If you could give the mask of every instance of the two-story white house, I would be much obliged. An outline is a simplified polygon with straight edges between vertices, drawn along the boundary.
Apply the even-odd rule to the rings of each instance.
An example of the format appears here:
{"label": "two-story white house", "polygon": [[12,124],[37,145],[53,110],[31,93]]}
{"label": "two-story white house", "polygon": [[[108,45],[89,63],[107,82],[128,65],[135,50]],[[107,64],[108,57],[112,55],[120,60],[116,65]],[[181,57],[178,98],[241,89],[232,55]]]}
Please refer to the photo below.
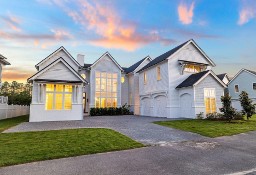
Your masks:
{"label": "two-story white house", "polygon": [[84,63],[84,56],[79,54],[76,61],[65,48],[62,46],[36,65],[38,72],[27,80],[33,84],[32,100],[30,114],[30,121],[82,120],[84,114],[88,114],[91,107],[119,107],[125,104],[129,104],[134,114],[139,115],[174,118],[183,117],[193,118],[200,112],[208,113],[217,111],[221,106],[220,99],[226,86],[213,72],[211,69],[215,64],[201,49],[193,40],[189,40],[164,54],[152,60],[149,55],[131,66],[127,68],[121,67],[108,51],[105,53],[92,64]]}
{"label": "two-story white house", "polygon": [[0,54],[0,86],[1,88],[2,78],[2,72],[3,66],[10,65],[10,64],[7,60],[7,58]]}
{"label": "two-story white house", "polygon": [[228,85],[228,90],[231,97],[232,102],[232,106],[239,111],[243,110],[242,109],[241,104],[240,106],[239,95],[240,95],[242,91],[246,91],[251,99],[252,99],[255,104],[256,104],[256,71],[252,71],[247,69],[241,69],[231,80]]}

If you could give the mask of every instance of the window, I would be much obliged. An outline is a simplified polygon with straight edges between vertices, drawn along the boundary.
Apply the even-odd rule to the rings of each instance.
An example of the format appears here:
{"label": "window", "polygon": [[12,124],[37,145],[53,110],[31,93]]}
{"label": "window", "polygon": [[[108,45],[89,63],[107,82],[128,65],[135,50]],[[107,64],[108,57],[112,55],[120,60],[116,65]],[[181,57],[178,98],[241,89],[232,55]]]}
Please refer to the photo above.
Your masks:
{"label": "window", "polygon": [[46,97],[45,106],[45,110],[71,110],[72,108],[72,86],[70,85],[52,84],[46,84]]}
{"label": "window", "polygon": [[157,66],[156,70],[157,68],[157,80],[161,80],[161,71],[160,66]]}
{"label": "window", "polygon": [[256,83],[253,83],[253,90],[256,90]]}
{"label": "window", "polygon": [[82,74],[80,75],[85,79],[86,79],[86,75],[84,73]]}
{"label": "window", "polygon": [[205,90],[204,88],[204,97],[206,112],[206,114],[212,113],[216,112],[216,100],[215,93],[215,89],[206,88]]}
{"label": "window", "polygon": [[143,75],[144,79],[144,84],[148,83],[147,82],[147,76],[145,71]]}
{"label": "window", "polygon": [[195,65],[187,64],[186,66],[185,64],[184,71],[187,72],[197,73],[202,71],[201,67],[199,65]]}
{"label": "window", "polygon": [[100,107],[104,108],[107,107],[117,107],[117,74],[115,73],[97,72],[96,71],[96,76],[95,81],[96,85],[95,86],[95,107],[100,108]]}
{"label": "window", "polygon": [[121,77],[121,83],[124,83],[125,82],[125,78],[123,77]]}
{"label": "window", "polygon": [[235,92],[238,93],[239,91],[239,86],[237,85],[235,85]]}

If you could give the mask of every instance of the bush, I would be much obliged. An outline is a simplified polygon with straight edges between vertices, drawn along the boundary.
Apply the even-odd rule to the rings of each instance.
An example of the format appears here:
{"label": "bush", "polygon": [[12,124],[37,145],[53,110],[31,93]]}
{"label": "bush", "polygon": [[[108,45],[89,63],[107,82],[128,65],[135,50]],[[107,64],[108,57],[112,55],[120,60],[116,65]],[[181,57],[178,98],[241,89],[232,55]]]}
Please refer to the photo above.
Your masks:
{"label": "bush", "polygon": [[225,120],[225,118],[222,114],[215,112],[214,113],[210,113],[206,115],[206,119],[209,120]]}
{"label": "bush", "polygon": [[200,114],[196,114],[196,119],[202,120],[204,117],[204,113],[202,112],[198,113]]}
{"label": "bush", "polygon": [[133,113],[128,109],[131,107],[126,104],[121,107],[115,108],[117,107],[101,108],[90,108],[90,115],[93,116],[102,116],[111,115],[109,116],[116,115],[133,115]]}
{"label": "bush", "polygon": [[234,120],[244,120],[244,116],[242,112],[238,112],[236,111],[234,115]]}
{"label": "bush", "polygon": [[244,91],[243,90],[239,96],[239,100],[243,109],[242,111],[244,115],[246,115],[248,121],[250,117],[251,118],[252,115],[255,114],[256,107],[255,106],[253,103],[253,102],[249,97],[247,92]]}
{"label": "bush", "polygon": [[223,116],[227,121],[231,122],[231,121],[234,117],[236,111],[235,110],[231,105],[231,97],[227,94],[221,97],[222,106],[224,107],[220,108],[220,110],[223,114]]}

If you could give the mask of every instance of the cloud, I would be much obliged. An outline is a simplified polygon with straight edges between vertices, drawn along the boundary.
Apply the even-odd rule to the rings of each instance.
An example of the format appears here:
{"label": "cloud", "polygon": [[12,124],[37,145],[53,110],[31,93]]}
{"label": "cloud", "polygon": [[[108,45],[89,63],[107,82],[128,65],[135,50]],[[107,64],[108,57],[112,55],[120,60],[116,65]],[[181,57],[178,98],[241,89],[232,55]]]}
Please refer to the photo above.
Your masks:
{"label": "cloud", "polygon": [[106,7],[106,4],[93,1],[80,0],[78,1],[71,1],[73,6],[76,6],[76,8],[70,8],[70,1],[63,1],[53,0],[52,2],[54,3],[66,12],[68,16],[70,16],[74,22],[80,25],[85,29],[93,32],[97,35],[93,38],[90,38],[89,41],[92,45],[99,46],[107,48],[112,48],[121,49],[125,50],[130,51],[136,50],[144,45],[155,42],[159,42],[163,44],[167,43],[172,44],[173,40],[162,37],[158,35],[152,35],[149,33],[138,32],[138,26],[133,23],[126,21],[122,20],[120,16],[115,8],[109,4]]}
{"label": "cloud", "polygon": [[242,1],[242,7],[239,12],[239,18],[237,23],[239,24],[237,25],[243,25],[247,23],[251,20],[256,18],[256,4],[255,0],[249,0],[245,1],[246,0]]}
{"label": "cloud", "polygon": [[190,5],[188,4],[183,3],[185,2],[181,2],[178,6],[178,11],[179,19],[181,23],[187,25],[192,23],[193,22],[193,18],[194,12],[193,14],[194,8],[194,3],[193,1]]}
{"label": "cloud", "polygon": [[35,71],[30,71],[15,67],[6,67],[8,66],[4,67],[2,74],[2,82],[6,81],[11,82],[11,81],[26,82],[29,77],[35,73]]}
{"label": "cloud", "polygon": [[21,20],[17,17],[13,15],[9,14],[6,16],[0,16],[1,21],[4,23],[5,23],[6,27],[6,28],[11,29],[14,31],[20,32],[21,30],[20,26],[21,22]]}

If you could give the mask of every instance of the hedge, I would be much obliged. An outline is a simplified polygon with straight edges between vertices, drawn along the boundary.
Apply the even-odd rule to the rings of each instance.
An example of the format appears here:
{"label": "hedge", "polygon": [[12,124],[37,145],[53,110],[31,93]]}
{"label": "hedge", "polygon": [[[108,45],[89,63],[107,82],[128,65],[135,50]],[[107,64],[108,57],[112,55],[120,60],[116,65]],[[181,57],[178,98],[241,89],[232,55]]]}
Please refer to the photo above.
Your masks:
{"label": "hedge", "polygon": [[117,107],[101,108],[90,108],[90,115],[93,116],[115,115],[132,115],[133,113],[129,110],[130,106],[124,105],[121,107]]}

